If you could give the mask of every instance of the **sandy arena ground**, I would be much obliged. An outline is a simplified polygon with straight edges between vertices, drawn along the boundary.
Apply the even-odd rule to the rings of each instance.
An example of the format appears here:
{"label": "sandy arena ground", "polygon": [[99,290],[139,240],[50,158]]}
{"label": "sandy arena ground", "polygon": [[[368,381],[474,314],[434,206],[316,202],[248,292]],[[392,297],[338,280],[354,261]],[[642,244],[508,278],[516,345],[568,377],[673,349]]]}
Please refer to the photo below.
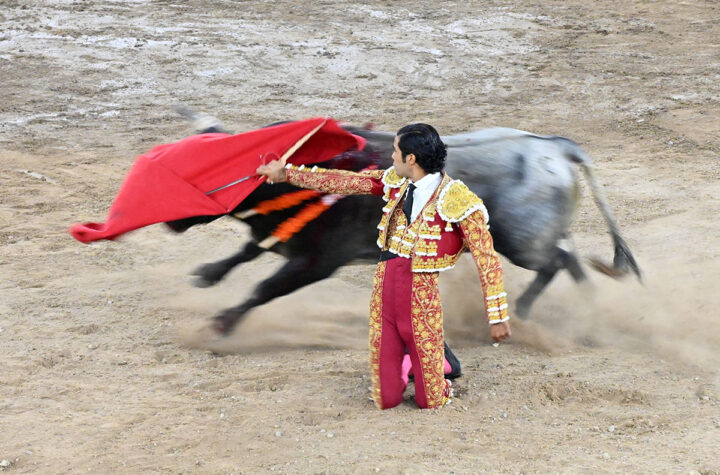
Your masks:
{"label": "sandy arena ground", "polygon": [[[11,473],[484,473],[720,473],[720,158],[720,4],[715,0],[614,2],[609,0],[448,2],[71,0],[0,0],[0,471]],[[477,301],[480,285],[469,262],[444,276],[447,336],[465,365],[452,405],[440,411],[418,411],[410,399],[392,411],[378,412],[370,402],[366,339],[371,266],[346,267],[330,279],[255,310],[226,342],[206,341],[202,328],[215,312],[239,302],[283,261],[269,254],[237,270],[213,289],[193,289],[186,274],[199,264],[230,255],[248,235],[244,226],[227,219],[174,236],[159,225],[133,232],[118,242],[78,244],[65,231],[75,221],[103,221],[117,188],[135,156],[157,144],[178,140],[190,131],[171,108],[179,102],[215,113],[236,131],[252,129],[277,120],[323,115],[393,131],[409,122],[428,121],[445,134],[501,125],[574,138],[592,155],[624,234],[645,272],[645,286],[631,279],[616,282],[593,272],[594,295],[560,275],[536,305],[532,322],[513,321],[514,339],[498,348],[491,346]],[[611,245],[601,218],[586,192],[573,227],[581,255],[611,258]],[[511,298],[520,294],[533,275],[506,264],[507,285]]]}

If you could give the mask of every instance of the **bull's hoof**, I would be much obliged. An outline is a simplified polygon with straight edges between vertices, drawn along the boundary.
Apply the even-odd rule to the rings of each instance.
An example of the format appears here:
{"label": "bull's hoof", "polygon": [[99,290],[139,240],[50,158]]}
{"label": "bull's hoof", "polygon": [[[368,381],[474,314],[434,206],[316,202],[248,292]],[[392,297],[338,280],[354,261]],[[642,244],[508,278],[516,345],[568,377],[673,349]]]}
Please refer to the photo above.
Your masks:
{"label": "bull's hoof", "polygon": [[198,288],[207,288],[212,286],[216,284],[218,280],[211,281],[202,276],[194,276],[191,280],[191,285]]}
{"label": "bull's hoof", "polygon": [[199,289],[205,289],[214,285],[215,285],[215,282],[211,282],[207,280],[206,280],[202,277],[192,277],[194,278],[190,279],[190,283],[193,287],[197,287]]}
{"label": "bull's hoof", "polygon": [[240,318],[241,318],[241,315],[235,312],[231,311],[224,311],[218,315],[213,318],[211,326],[214,331],[221,335],[226,336],[230,334]]}
{"label": "bull's hoof", "polygon": [[225,275],[224,269],[222,269],[212,263],[210,264],[205,264],[197,268],[191,272],[192,278],[191,282],[193,286],[200,288],[205,288],[213,286],[221,280]]}

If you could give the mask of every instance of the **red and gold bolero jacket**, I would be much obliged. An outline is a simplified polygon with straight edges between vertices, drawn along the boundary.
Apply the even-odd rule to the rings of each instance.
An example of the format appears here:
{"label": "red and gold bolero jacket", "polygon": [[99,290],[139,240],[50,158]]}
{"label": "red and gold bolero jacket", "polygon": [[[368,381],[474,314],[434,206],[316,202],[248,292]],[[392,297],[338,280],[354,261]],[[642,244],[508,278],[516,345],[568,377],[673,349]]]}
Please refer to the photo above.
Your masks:
{"label": "red and gold bolero jacket", "polygon": [[357,172],[288,165],[286,170],[288,183],[304,188],[308,188],[331,194],[370,194],[381,195],[386,202],[379,226],[378,246],[382,249],[412,260],[412,272],[438,272],[454,267],[465,248],[469,249],[477,266],[486,300],[486,310],[489,323],[499,323],[508,320],[506,295],[503,284],[501,263],[493,247],[493,242],[487,226],[488,216],[482,201],[459,180],[454,180],[445,174],[439,186],[413,223],[408,223],[401,206],[410,180],[396,175],[394,168]]}

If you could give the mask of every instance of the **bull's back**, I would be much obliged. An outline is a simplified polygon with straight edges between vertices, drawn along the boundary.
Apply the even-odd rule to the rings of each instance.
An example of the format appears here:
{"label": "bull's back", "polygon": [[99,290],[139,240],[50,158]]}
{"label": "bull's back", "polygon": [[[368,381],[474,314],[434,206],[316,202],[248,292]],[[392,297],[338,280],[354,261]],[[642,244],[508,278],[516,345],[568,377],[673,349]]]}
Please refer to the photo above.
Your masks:
{"label": "bull's back", "polygon": [[507,257],[515,264],[530,269],[538,269],[547,263],[558,241],[565,236],[571,221],[576,199],[577,175],[562,141],[533,135],[511,129],[499,129],[514,132],[501,134],[495,129],[493,134],[465,134],[463,140],[449,140],[447,170],[452,177],[463,180],[471,190],[483,199],[490,215],[490,230],[494,238],[496,250]]}

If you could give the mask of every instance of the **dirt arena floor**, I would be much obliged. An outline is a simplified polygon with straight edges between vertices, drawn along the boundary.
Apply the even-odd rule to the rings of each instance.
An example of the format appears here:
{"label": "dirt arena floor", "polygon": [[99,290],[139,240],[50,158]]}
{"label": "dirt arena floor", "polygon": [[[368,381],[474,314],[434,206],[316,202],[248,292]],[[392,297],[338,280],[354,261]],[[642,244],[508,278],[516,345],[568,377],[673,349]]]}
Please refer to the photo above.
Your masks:
{"label": "dirt arena floor", "polygon": [[[720,473],[720,14],[717,0],[615,2],[610,0],[446,2],[67,0],[0,0],[0,471],[11,473],[641,473]],[[645,273],[645,284],[591,274],[593,292],[560,275],[538,302],[531,323],[514,320],[512,341],[493,348],[477,300],[480,285],[469,262],[443,276],[447,337],[465,365],[452,406],[436,411],[418,411],[410,398],[394,411],[377,411],[370,400],[366,342],[371,266],[345,267],[332,278],[259,308],[225,341],[212,341],[203,329],[213,314],[244,299],[255,283],[283,263],[270,254],[240,268],[213,289],[193,289],[187,275],[196,265],[230,255],[247,237],[246,227],[227,219],[174,236],[159,224],[135,232],[118,241],[82,245],[66,233],[70,223],[103,220],[120,182],[137,154],[190,133],[171,106],[182,103],[216,114],[234,130],[249,130],[277,120],[324,115],[392,131],[409,122],[430,121],[445,135],[498,125],[566,136],[580,142],[593,157],[622,230]],[[611,241],[586,189],[573,229],[580,255],[612,258]],[[512,301],[533,276],[506,263],[507,287]]]}

